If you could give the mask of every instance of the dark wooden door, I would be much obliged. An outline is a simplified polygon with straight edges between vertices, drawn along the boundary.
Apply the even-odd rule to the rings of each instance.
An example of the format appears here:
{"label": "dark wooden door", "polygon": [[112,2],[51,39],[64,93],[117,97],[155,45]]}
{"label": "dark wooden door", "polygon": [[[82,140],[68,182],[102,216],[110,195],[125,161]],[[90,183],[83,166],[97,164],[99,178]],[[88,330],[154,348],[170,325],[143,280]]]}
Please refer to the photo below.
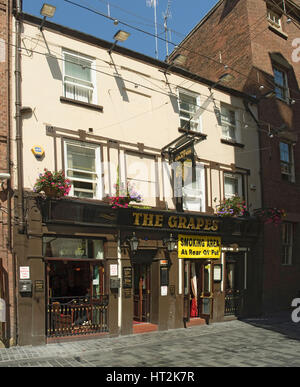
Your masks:
{"label": "dark wooden door", "polygon": [[151,295],[150,286],[150,272],[151,266],[147,264],[135,264],[134,267],[134,320],[142,322],[150,322],[150,299]]}

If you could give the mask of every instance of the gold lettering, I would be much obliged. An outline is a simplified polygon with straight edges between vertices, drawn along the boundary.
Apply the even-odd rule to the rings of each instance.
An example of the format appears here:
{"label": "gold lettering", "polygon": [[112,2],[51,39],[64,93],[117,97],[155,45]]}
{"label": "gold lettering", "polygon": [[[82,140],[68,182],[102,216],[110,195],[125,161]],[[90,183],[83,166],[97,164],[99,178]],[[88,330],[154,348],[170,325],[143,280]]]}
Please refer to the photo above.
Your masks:
{"label": "gold lettering", "polygon": [[197,218],[197,224],[196,228],[197,230],[201,229],[204,225],[204,219],[202,218]]}
{"label": "gold lettering", "polygon": [[216,220],[214,220],[213,219],[212,224],[211,230],[213,231],[217,231],[219,229],[219,225],[220,221]]}
{"label": "gold lettering", "polygon": [[152,214],[143,214],[143,221],[142,226],[153,226],[153,219],[154,215]]}
{"label": "gold lettering", "polygon": [[139,223],[140,217],[143,215],[140,213],[133,212],[133,215],[135,219],[134,220],[134,225],[139,226]]}
{"label": "gold lettering", "polygon": [[163,225],[163,215],[156,215],[155,218],[156,216],[156,220],[154,226],[157,227],[162,227]]}
{"label": "gold lettering", "polygon": [[168,220],[168,224],[170,228],[177,228],[177,216],[170,216]]}
{"label": "gold lettering", "polygon": [[179,216],[179,219],[178,228],[187,228],[186,224],[187,220],[185,217],[181,216]]}
{"label": "gold lettering", "polygon": [[191,217],[189,222],[187,226],[187,228],[193,229],[194,231],[195,227],[195,223],[194,218]]}
{"label": "gold lettering", "polygon": [[208,230],[207,231],[211,229],[211,225],[212,221],[210,219],[206,219],[205,224],[204,230]]}

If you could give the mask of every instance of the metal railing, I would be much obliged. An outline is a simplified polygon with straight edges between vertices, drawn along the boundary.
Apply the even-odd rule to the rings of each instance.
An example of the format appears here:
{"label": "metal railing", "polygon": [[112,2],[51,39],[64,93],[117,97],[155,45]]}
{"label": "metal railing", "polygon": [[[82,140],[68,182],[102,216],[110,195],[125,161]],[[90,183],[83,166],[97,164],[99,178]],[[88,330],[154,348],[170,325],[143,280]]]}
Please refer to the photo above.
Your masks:
{"label": "metal railing", "polygon": [[243,299],[243,293],[237,290],[231,290],[231,292],[227,292],[225,296],[225,308],[224,315],[232,315],[239,316],[241,312],[241,310]]}
{"label": "metal railing", "polygon": [[89,298],[81,297],[63,297],[51,298],[47,307],[47,337],[70,336],[93,333],[108,332],[108,295],[100,295],[99,298],[90,300]]}

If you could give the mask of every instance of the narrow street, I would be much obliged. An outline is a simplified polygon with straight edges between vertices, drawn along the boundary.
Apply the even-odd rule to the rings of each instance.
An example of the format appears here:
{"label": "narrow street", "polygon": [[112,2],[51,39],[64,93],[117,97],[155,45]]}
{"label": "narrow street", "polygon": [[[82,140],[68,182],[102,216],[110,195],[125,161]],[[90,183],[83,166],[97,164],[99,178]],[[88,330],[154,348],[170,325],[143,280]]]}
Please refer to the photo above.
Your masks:
{"label": "narrow street", "polygon": [[[282,313],[270,317],[230,321],[208,325],[196,326],[189,328],[116,337],[57,343],[34,347],[30,346],[5,348],[0,349],[0,367],[7,367],[233,367],[300,367],[300,323],[292,322],[290,313]],[[132,383],[137,384],[139,380],[131,380]],[[153,373],[155,369],[147,370]],[[134,371],[130,370],[126,373]]]}

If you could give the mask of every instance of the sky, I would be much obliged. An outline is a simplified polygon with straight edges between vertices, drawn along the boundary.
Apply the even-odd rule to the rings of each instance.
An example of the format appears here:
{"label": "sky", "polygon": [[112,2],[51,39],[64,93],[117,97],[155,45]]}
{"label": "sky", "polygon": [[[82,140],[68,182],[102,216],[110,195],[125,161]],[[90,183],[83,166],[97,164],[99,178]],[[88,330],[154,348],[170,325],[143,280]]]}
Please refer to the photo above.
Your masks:
{"label": "sky", "polygon": [[[56,12],[51,21],[86,33],[114,43],[113,35],[120,29],[125,30],[130,33],[128,40],[119,44],[130,49],[161,60],[165,60],[166,56],[171,53],[175,45],[180,43],[183,39],[219,0],[156,0],[156,8],[148,4],[152,0],[45,0],[23,0],[23,11],[42,18],[40,11],[44,2],[56,6]],[[167,24],[168,32],[166,37],[164,25],[164,17],[168,13]],[[107,15],[119,21],[117,26]],[[156,29],[155,26],[155,9],[156,11]],[[157,29],[157,38],[154,37]]]}

